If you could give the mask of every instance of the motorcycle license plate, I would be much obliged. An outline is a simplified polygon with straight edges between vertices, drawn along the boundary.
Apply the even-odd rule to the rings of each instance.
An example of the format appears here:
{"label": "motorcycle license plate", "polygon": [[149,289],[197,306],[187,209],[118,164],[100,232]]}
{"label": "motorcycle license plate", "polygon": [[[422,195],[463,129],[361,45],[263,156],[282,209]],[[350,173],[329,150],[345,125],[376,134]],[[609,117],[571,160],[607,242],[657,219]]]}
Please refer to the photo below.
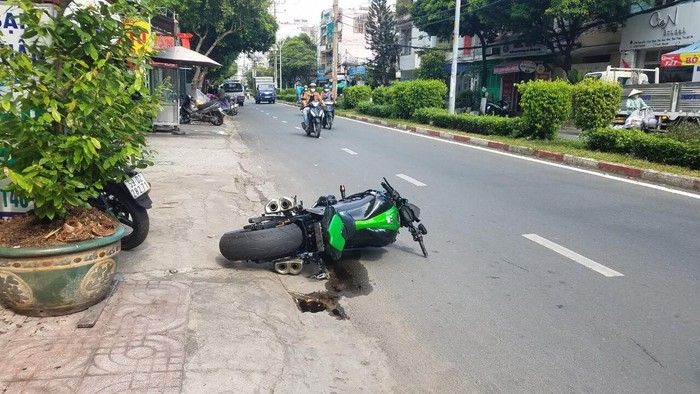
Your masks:
{"label": "motorcycle license plate", "polygon": [[145,177],[142,173],[138,173],[129,179],[124,181],[126,186],[133,198],[137,198],[145,193],[150,190],[150,186],[147,181]]}

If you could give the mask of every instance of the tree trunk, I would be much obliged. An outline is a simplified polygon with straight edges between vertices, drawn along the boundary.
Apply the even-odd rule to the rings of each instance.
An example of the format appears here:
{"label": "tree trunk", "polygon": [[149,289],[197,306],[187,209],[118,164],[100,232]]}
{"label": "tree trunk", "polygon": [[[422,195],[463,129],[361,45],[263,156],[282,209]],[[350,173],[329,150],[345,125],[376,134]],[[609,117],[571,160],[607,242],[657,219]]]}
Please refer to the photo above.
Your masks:
{"label": "tree trunk", "polygon": [[476,34],[480,41],[482,53],[482,58],[481,81],[481,87],[486,89],[487,85],[487,77],[488,73],[487,62],[487,54],[486,56],[487,43],[482,34]]}

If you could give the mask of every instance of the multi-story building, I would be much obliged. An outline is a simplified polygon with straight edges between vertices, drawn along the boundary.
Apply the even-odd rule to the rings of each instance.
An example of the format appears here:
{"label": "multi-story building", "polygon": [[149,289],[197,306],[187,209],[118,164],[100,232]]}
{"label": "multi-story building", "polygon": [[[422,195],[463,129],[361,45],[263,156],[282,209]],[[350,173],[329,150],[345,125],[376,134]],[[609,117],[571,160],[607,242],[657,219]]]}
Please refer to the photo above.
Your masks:
{"label": "multi-story building", "polygon": [[339,23],[333,29],[333,33],[329,34],[329,27],[333,17],[333,10],[329,9],[322,12],[321,17],[317,58],[319,66],[318,80],[329,80],[332,73],[332,34],[338,34],[338,75],[346,75],[349,67],[366,64],[368,60],[372,58],[372,53],[367,44],[364,33],[369,9],[367,5],[339,7]]}

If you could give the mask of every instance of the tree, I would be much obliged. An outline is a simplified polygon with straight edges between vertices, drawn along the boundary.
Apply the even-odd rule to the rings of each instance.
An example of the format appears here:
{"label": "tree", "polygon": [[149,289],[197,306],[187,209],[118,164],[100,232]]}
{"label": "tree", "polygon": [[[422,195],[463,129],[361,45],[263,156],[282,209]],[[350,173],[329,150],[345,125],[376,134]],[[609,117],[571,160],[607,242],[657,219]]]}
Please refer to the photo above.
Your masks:
{"label": "tree", "polygon": [[369,10],[367,20],[365,26],[365,39],[369,44],[369,48],[373,53],[374,57],[369,61],[372,74],[371,79],[376,85],[387,85],[395,79],[397,61],[399,52],[398,41],[395,30],[395,24],[394,16],[388,7],[386,0],[372,0]]}
{"label": "tree", "polygon": [[[195,0],[187,1],[169,0],[169,6],[179,15],[178,19],[181,31],[193,34],[193,50],[217,60],[223,59],[227,54],[235,54],[234,58],[242,52],[267,51],[274,42],[275,34],[278,26],[273,16],[268,11],[270,0]],[[193,89],[201,86],[208,71],[196,66],[192,83]]]}
{"label": "tree", "polygon": [[446,77],[446,74],[444,70],[444,66],[446,62],[445,52],[440,50],[432,50],[425,53],[421,56],[421,60],[417,75],[418,79],[435,79],[444,81]]}
{"label": "tree", "polygon": [[[487,71],[486,49],[488,45],[497,35],[501,29],[499,20],[483,17],[489,10],[484,7],[477,7],[479,1],[487,2],[493,0],[464,0],[460,12],[460,36],[475,36],[479,39],[482,56],[481,85],[486,87]],[[455,6],[455,0],[417,0],[411,8],[411,13],[415,26],[429,34],[444,39],[451,39],[453,34]]]}
{"label": "tree", "polygon": [[[616,28],[618,23],[631,13],[631,0],[506,0],[498,4],[498,11],[491,14],[491,20],[498,20],[504,23],[505,30],[521,36],[526,42],[545,45],[553,55],[553,62],[567,72],[571,69],[572,61],[571,52],[579,46],[578,38],[585,32],[598,28]],[[487,7],[490,0],[473,0],[477,6]]]}
{"label": "tree", "polygon": [[310,75],[315,74],[317,66],[316,51],[316,45],[309,35],[303,33],[296,36],[288,38],[282,45],[282,77],[284,81],[288,81],[291,85],[295,80],[307,81]]}

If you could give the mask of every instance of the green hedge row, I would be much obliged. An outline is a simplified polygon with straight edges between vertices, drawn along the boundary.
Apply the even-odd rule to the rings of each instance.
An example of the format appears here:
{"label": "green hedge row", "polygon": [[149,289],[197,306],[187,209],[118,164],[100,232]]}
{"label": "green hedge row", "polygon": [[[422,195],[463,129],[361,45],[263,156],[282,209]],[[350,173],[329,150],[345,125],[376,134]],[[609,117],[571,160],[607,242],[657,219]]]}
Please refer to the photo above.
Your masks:
{"label": "green hedge row", "polygon": [[613,82],[607,82],[596,79],[588,78],[577,84],[573,85],[572,92],[572,116],[576,127],[582,130],[591,130],[606,127],[611,124],[614,119],[620,104],[620,98],[622,95],[622,88],[620,84]]}
{"label": "green hedge row", "polygon": [[488,135],[517,136],[522,134],[523,124],[520,118],[513,118],[494,116],[479,116],[468,114],[456,114],[450,115],[447,110],[439,108],[423,108],[415,111],[413,116],[416,121],[426,124],[431,124],[435,126],[479,134]]}
{"label": "green hedge row", "polygon": [[294,88],[287,88],[285,89],[277,89],[277,95],[292,95],[296,96],[296,89]]}
{"label": "green hedge row", "polygon": [[[338,101],[338,105],[342,108],[348,109],[357,108],[359,104],[372,99],[373,104],[383,106],[389,106],[393,108],[392,116],[409,119],[416,109],[427,107],[444,107],[447,88],[444,82],[436,80],[415,80],[398,82],[388,87],[381,86],[373,90],[368,86],[353,86],[345,89],[342,96]],[[365,111],[373,111],[364,104]],[[386,113],[388,109],[377,110]]]}
{"label": "green hedge row", "polygon": [[691,169],[700,170],[700,145],[678,141],[668,137],[648,134],[636,129],[614,129],[607,127],[584,132],[584,138],[587,148],[593,150],[631,155],[636,158],[653,162],[687,167]]}
{"label": "green hedge row", "polygon": [[370,86],[364,85],[356,85],[344,89],[343,93],[342,108],[351,109],[356,107],[360,102],[367,101],[371,98],[372,90]]}
{"label": "green hedge row", "polygon": [[357,106],[357,111],[363,114],[385,118],[391,118],[396,116],[396,109],[392,104],[384,105],[378,105],[373,102],[367,101],[362,101]]}
{"label": "green hedge row", "polygon": [[570,116],[572,104],[571,97],[572,85],[561,80],[551,81],[536,80],[516,84],[521,96],[520,104],[523,110],[524,136],[532,138],[552,140],[556,135],[557,131]]}
{"label": "green hedge row", "polygon": [[296,102],[297,98],[296,94],[279,94],[281,95],[277,95],[277,99],[283,101],[292,102]]}

